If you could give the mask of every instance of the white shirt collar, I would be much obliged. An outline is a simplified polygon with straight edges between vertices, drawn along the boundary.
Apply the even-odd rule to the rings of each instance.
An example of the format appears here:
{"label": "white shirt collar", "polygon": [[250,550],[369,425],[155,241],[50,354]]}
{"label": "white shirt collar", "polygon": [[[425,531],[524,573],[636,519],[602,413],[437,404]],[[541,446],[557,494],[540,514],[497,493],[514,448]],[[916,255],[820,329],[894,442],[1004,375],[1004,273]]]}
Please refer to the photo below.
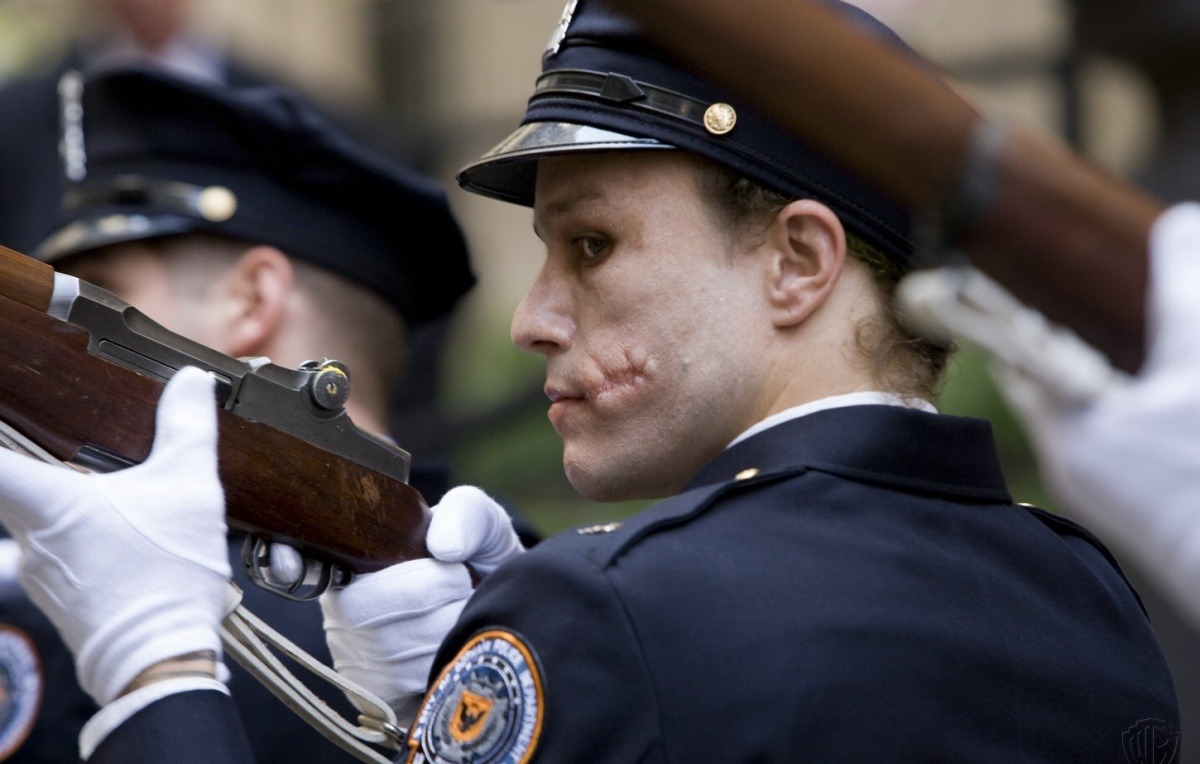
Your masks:
{"label": "white shirt collar", "polygon": [[888,405],[905,407],[933,413],[938,413],[936,408],[929,402],[923,399],[883,391],[864,391],[826,397],[795,406],[769,416],[749,428],[731,442],[727,448],[758,433],[785,422],[819,411],[849,406],[868,405]]}

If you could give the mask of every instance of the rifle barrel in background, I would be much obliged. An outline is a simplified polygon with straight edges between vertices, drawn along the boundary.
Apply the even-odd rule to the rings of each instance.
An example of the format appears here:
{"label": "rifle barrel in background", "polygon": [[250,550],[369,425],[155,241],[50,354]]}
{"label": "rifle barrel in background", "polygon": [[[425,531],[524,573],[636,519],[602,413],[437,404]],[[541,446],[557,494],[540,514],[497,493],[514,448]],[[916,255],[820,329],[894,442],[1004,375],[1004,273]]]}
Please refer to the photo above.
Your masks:
{"label": "rifle barrel in background", "polygon": [[983,157],[973,156],[986,123],[979,113],[937,76],[896,49],[863,34],[822,4],[797,0],[655,0],[612,0],[614,5],[644,23],[649,35],[692,67],[719,80],[798,135],[853,169],[904,205],[918,212],[943,211],[962,201],[958,191],[984,173],[991,173],[988,203],[955,231],[954,243],[976,265],[1054,321],[1068,325],[1123,369],[1135,372],[1143,360],[1149,229],[1165,206],[1141,190],[1118,181],[1054,141],[1018,128],[1007,129],[1001,142]]}

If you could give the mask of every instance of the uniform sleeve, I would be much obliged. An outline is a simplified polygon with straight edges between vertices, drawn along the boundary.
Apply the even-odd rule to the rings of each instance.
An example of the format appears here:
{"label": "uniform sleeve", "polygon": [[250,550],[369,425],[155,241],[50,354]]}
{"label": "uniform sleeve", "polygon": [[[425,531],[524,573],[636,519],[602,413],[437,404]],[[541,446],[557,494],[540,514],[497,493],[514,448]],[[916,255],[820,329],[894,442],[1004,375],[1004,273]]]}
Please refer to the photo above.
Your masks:
{"label": "uniform sleeve", "polygon": [[88,764],[127,764],[171,762],[175,764],[253,764],[253,756],[235,705],[227,693],[213,690],[195,690],[168,694],[138,709],[98,741],[94,751],[83,751]]}
{"label": "uniform sleeve", "polygon": [[526,762],[622,762],[661,761],[657,692],[640,651],[637,632],[604,570],[566,544],[546,544],[506,564],[484,582],[469,603],[435,660],[432,684],[411,732],[409,761],[423,763],[433,759]]}

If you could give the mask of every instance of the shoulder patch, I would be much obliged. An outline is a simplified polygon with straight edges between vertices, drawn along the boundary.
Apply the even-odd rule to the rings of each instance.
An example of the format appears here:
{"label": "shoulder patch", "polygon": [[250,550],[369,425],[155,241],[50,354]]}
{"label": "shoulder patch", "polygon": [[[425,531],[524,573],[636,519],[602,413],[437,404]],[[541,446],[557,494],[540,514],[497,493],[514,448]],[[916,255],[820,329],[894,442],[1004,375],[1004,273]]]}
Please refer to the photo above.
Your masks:
{"label": "shoulder patch", "polygon": [[0,626],[0,761],[6,760],[22,745],[33,726],[39,711],[44,687],[39,656],[31,639],[25,632],[10,626]]}
{"label": "shoulder patch", "polygon": [[523,764],[532,758],[540,735],[544,713],[544,699],[541,672],[535,653],[517,633],[497,628],[479,632],[465,644],[453,661],[444,668],[425,699],[409,736],[410,755],[407,761],[413,764],[444,762],[479,764]]}

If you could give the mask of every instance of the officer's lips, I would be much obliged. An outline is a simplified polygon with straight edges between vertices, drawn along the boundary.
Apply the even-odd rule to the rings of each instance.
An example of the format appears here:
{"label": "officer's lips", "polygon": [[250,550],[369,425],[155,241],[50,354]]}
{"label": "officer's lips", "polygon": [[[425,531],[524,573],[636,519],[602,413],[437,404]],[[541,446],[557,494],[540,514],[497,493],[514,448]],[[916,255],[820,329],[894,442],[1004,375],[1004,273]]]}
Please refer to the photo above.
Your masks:
{"label": "officer's lips", "polygon": [[570,392],[546,385],[544,391],[546,396],[552,402],[548,411],[548,416],[553,426],[558,430],[563,419],[567,415],[567,411],[575,404],[583,402],[587,399],[586,394]]}

